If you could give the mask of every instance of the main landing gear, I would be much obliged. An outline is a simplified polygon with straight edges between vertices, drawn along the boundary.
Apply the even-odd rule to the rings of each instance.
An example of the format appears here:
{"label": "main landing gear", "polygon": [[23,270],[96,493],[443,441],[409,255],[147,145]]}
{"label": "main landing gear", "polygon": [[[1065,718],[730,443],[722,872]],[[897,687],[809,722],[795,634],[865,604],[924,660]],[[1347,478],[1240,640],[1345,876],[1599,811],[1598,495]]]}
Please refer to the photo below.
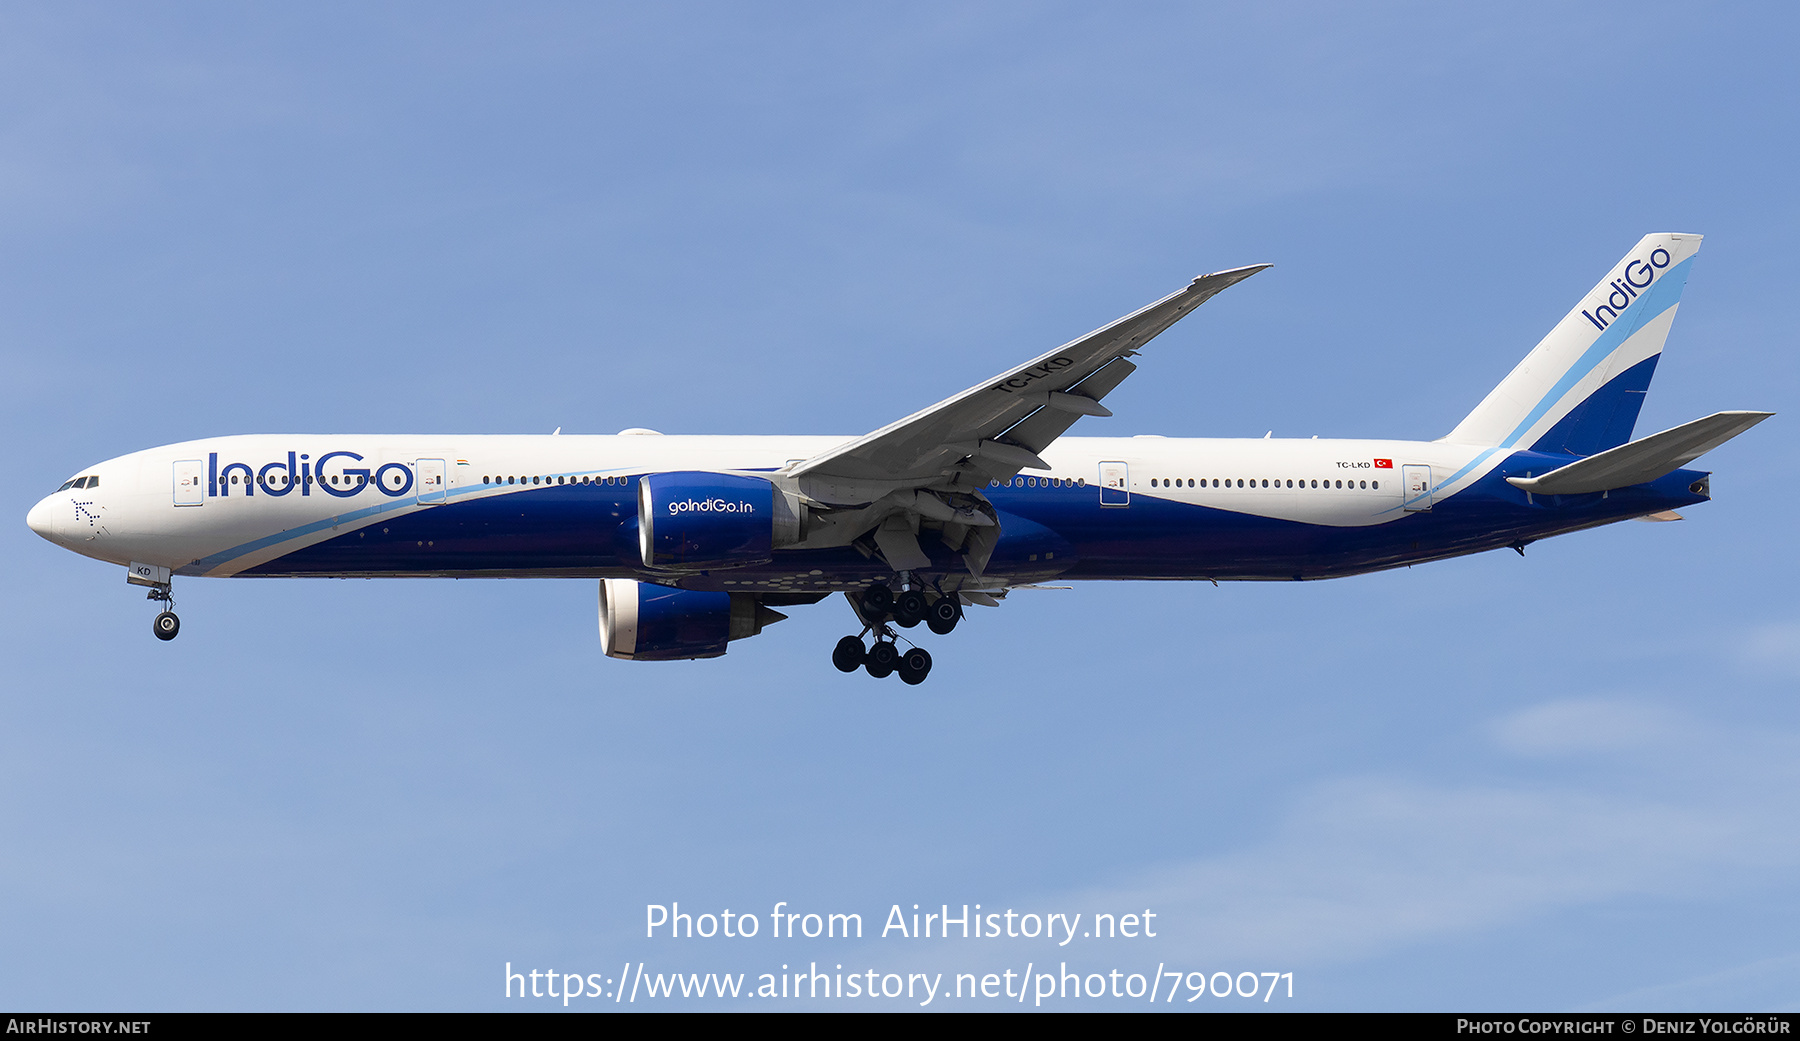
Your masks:
{"label": "main landing gear", "polygon": [[932,666],[931,656],[923,648],[914,646],[903,652],[897,646],[898,635],[888,620],[904,628],[912,628],[924,622],[932,632],[944,636],[954,629],[963,616],[960,601],[954,594],[940,594],[933,598],[920,588],[907,589],[897,595],[886,584],[875,584],[862,593],[856,610],[866,623],[862,634],[874,633],[874,645],[866,646],[861,635],[844,636],[835,647],[831,656],[834,666],[842,672],[851,673],[860,668],[876,679],[896,674],[909,686],[924,682]]}
{"label": "main landing gear", "polygon": [[837,643],[832,655],[833,664],[842,672],[851,673],[862,667],[871,677],[884,678],[897,673],[902,681],[909,685],[916,685],[924,681],[933,664],[928,651],[915,646],[903,652],[898,648],[891,631],[884,632],[878,631],[874,645],[866,648],[860,636],[845,636]]}

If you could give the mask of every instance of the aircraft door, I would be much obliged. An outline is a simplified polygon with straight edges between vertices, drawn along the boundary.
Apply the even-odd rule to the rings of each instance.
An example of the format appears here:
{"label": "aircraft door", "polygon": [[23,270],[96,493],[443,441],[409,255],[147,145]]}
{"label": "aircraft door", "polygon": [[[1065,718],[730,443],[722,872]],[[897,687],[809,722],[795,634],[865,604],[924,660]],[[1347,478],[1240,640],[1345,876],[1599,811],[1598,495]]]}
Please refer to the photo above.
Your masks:
{"label": "aircraft door", "polygon": [[446,462],[442,459],[418,459],[416,463],[416,488],[417,502],[421,505],[441,504],[447,500],[446,471]]}
{"label": "aircraft door", "polygon": [[201,506],[204,501],[204,463],[200,460],[181,460],[173,463],[173,478],[174,506]]}
{"label": "aircraft door", "polygon": [[1100,505],[1105,506],[1117,506],[1121,507],[1129,505],[1129,484],[1128,463],[1121,461],[1103,461],[1099,464],[1100,470]]}
{"label": "aircraft door", "polygon": [[1432,507],[1432,487],[1431,468],[1427,465],[1402,465],[1403,510],[1414,512],[1429,511]]}

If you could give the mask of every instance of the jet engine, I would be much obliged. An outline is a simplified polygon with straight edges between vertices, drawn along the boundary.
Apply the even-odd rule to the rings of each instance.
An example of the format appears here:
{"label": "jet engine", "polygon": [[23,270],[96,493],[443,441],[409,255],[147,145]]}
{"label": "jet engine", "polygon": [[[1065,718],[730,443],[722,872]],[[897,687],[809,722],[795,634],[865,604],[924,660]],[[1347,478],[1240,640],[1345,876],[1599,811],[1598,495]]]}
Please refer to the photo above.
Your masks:
{"label": "jet engine", "polygon": [[604,579],[599,587],[599,633],[605,655],[626,660],[677,660],[719,657],[726,652],[728,641],[756,636],[764,627],[788,617],[759,603],[754,594],[687,590],[651,583],[620,579]]}
{"label": "jet engine", "polygon": [[797,505],[767,479],[712,472],[689,471],[648,474],[639,481],[638,539],[644,566],[666,571],[695,571],[748,566],[771,561],[775,547],[797,542],[800,524]]}

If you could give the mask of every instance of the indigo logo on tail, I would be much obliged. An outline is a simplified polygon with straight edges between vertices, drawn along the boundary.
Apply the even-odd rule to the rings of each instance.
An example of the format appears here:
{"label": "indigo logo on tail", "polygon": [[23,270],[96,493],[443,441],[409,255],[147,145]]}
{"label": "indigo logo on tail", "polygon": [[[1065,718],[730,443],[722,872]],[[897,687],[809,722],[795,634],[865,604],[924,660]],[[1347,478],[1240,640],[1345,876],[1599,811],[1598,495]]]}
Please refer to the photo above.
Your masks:
{"label": "indigo logo on tail", "polygon": [[1671,257],[1667,250],[1659,247],[1652,252],[1648,261],[1634,260],[1626,265],[1622,278],[1611,281],[1607,285],[1610,291],[1601,305],[1594,307],[1593,312],[1583,309],[1582,314],[1599,329],[1603,330],[1634,301],[1640,291],[1651,285],[1659,272],[1669,266]]}

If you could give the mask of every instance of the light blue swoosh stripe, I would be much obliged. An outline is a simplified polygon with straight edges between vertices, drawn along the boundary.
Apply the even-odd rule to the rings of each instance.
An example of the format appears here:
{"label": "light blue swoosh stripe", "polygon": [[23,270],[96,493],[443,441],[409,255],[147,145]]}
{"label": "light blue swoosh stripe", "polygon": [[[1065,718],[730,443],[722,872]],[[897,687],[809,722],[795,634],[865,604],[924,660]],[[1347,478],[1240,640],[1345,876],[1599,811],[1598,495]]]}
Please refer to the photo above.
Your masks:
{"label": "light blue swoosh stripe", "polygon": [[1514,447],[1529,429],[1563,398],[1569,391],[1621,345],[1627,339],[1664,312],[1678,304],[1694,257],[1690,257],[1672,268],[1648,288],[1612,323],[1603,331],[1502,443],[1500,447]]}

